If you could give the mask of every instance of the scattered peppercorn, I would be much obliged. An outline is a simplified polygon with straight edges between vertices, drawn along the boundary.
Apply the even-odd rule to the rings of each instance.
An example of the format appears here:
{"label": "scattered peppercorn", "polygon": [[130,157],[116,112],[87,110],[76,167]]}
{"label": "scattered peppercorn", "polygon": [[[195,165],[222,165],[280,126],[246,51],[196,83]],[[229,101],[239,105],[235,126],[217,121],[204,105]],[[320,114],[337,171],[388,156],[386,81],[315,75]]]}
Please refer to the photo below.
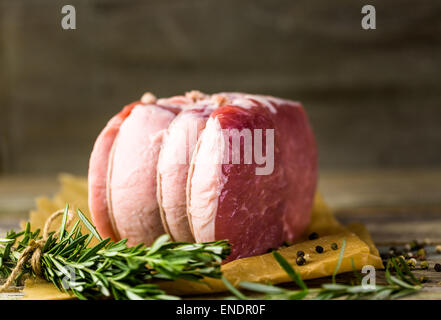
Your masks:
{"label": "scattered peppercorn", "polygon": [[407,255],[408,258],[412,258],[413,257],[413,253],[412,252],[408,252]]}
{"label": "scattered peppercorn", "polygon": [[298,251],[297,252],[297,257],[303,257],[305,255],[304,251],[300,251],[302,250]]}
{"label": "scattered peppercorn", "polygon": [[413,250],[417,250],[422,247],[418,244],[417,240],[412,240],[414,241],[411,241],[409,245],[410,245],[412,251]]}
{"label": "scattered peppercorn", "polygon": [[398,256],[402,254],[402,252],[395,247],[390,247],[389,252],[390,255],[393,256]]}
{"label": "scattered peppercorn", "polygon": [[441,245],[437,245],[435,248],[436,253],[439,253],[437,254],[441,253]]}
{"label": "scattered peppercorn", "polygon": [[434,268],[436,272],[441,272],[441,264],[437,263],[434,265]]}
{"label": "scattered peppercorn", "polygon": [[390,258],[390,254],[388,253],[380,253],[380,255],[381,259],[386,260],[388,260]]}
{"label": "scattered peppercorn", "polygon": [[296,264],[300,266],[305,264],[306,261],[303,256],[299,256],[296,260]]}
{"label": "scattered peppercorn", "polygon": [[317,253],[323,253],[324,250],[322,246],[316,246],[315,249]]}
{"label": "scattered peppercorn", "polygon": [[312,233],[308,236],[309,241],[310,240],[314,240],[319,238],[319,236],[316,232],[314,232]]}
{"label": "scattered peppercorn", "polygon": [[407,261],[407,265],[412,269],[415,268],[417,262],[416,259],[412,258]]}
{"label": "scattered peppercorn", "polygon": [[338,248],[338,247],[337,243],[332,243],[331,246],[332,250],[337,250]]}
{"label": "scattered peppercorn", "polygon": [[404,246],[404,250],[407,252],[411,251],[411,246],[409,244],[405,244]]}
{"label": "scattered peppercorn", "polygon": [[424,248],[422,248],[417,251],[417,256],[425,256],[426,254],[426,252]]}
{"label": "scattered peppercorn", "polygon": [[429,265],[427,261],[422,261],[420,267],[421,265],[421,269],[425,270],[429,268]]}

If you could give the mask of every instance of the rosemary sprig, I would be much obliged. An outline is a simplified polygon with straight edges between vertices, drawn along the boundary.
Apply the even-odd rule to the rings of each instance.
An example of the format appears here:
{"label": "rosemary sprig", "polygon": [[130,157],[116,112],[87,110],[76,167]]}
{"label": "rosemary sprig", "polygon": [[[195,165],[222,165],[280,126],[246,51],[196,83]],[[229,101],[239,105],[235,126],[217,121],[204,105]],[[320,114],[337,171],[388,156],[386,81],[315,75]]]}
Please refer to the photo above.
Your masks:
{"label": "rosemary sprig", "polygon": [[[78,209],[77,214],[90,233],[83,234],[78,220],[69,233],[65,228],[68,211],[67,205],[61,225],[59,237],[55,238],[54,233],[50,233],[42,251],[41,262],[43,277],[62,291],[70,292],[80,299],[97,299],[101,298],[128,299],[176,299],[177,297],[168,295],[152,281],[156,279],[167,280],[184,279],[198,281],[204,277],[221,278],[220,263],[230,252],[230,245],[225,241],[218,241],[202,243],[170,242],[167,235],[160,236],[151,247],[146,247],[141,244],[133,247],[128,247],[125,239],[115,243],[107,239],[102,239],[91,222]],[[24,231],[17,233],[13,231],[8,232],[5,238],[0,240],[0,278],[7,278],[15,266],[22,251],[29,245],[30,241],[41,239],[39,230],[32,232],[28,222]],[[19,283],[23,276],[35,276],[30,263],[26,263],[20,275],[15,279]],[[94,236],[101,242],[88,249],[88,245]]]}
{"label": "rosemary sprig", "polygon": [[[375,300],[396,299],[416,292],[421,288],[421,284],[414,276],[408,267],[405,261],[400,257],[391,258],[387,261],[385,275],[387,285],[377,285],[374,287],[366,287],[361,284],[362,278],[360,274],[355,268],[352,260],[353,270],[356,277],[356,283],[353,285],[339,284],[335,282],[335,277],[340,267],[346,242],[344,240],[340,253],[336,268],[332,277],[332,283],[323,284],[321,288],[313,289],[308,289],[299,275],[286,260],[277,251],[273,251],[273,255],[279,264],[290,277],[300,288],[300,290],[291,290],[271,285],[249,282],[240,282],[239,287],[243,289],[265,294],[263,299],[278,300],[301,300],[307,298],[322,300],[333,299],[370,299]],[[235,296],[230,298],[242,299],[252,299],[233,286],[225,277],[221,277],[224,283]],[[395,275],[391,274],[395,271]]]}

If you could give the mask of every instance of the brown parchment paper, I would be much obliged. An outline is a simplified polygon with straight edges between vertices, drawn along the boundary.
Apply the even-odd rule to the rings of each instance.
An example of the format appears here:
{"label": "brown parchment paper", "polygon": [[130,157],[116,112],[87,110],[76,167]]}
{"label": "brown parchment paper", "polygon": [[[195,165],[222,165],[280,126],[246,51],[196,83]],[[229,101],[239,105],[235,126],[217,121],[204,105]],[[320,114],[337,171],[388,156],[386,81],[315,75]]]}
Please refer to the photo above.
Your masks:
{"label": "brown parchment paper", "polygon": [[[297,243],[278,250],[292,265],[304,280],[324,277],[332,275],[336,267],[340,250],[331,250],[330,245],[334,242],[341,246],[343,239],[346,239],[346,247],[340,268],[339,273],[347,272],[352,270],[351,258],[354,260],[355,267],[360,271],[364,265],[371,265],[377,268],[384,268],[378,252],[366,228],[362,224],[341,225],[334,217],[318,192],[316,196],[312,216],[312,220],[307,233],[316,232],[321,236],[315,240],[308,240],[306,236]],[[33,229],[42,228],[47,218],[55,211],[63,207],[68,202],[74,209],[78,208],[90,218],[87,201],[87,179],[64,174],[59,177],[61,185],[60,191],[53,198],[43,197],[36,199],[37,209],[30,212],[30,221]],[[287,275],[274,259],[271,253],[258,256],[235,260],[220,267],[224,275],[232,284],[236,285],[241,281],[248,281],[277,284],[291,281]],[[187,295],[206,294],[227,291],[221,280],[207,278],[200,282],[194,282],[182,280],[159,282],[160,286],[170,294],[179,295]],[[50,283],[41,279],[30,279],[25,282],[24,299],[41,300],[48,300],[71,299],[70,295],[61,292]],[[309,255],[308,263],[302,266],[297,266],[295,262],[298,249]],[[316,253],[315,248],[318,244],[326,250],[321,254]],[[60,226],[55,222],[53,226],[54,231]]]}

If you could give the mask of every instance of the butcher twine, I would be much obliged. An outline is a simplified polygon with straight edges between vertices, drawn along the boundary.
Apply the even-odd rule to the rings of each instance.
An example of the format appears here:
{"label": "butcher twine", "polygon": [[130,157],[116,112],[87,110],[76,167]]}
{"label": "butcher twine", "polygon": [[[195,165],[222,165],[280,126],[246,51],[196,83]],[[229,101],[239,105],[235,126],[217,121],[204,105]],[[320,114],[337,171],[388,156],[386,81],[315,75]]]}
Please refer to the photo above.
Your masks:
{"label": "butcher twine", "polygon": [[[21,254],[14,269],[7,279],[5,283],[0,287],[0,292],[4,292],[9,291],[9,287],[11,286],[15,279],[17,275],[21,272],[23,267],[30,259],[31,261],[31,266],[35,274],[42,277],[41,260],[42,250],[49,237],[49,229],[54,220],[61,215],[64,214],[64,209],[55,212],[47,219],[43,231],[43,237],[37,241],[33,240],[30,241],[28,246]],[[68,218],[66,226],[70,225],[70,224],[75,216],[74,211],[70,210],[68,212]],[[58,230],[53,236],[53,237],[57,238],[59,234]]]}

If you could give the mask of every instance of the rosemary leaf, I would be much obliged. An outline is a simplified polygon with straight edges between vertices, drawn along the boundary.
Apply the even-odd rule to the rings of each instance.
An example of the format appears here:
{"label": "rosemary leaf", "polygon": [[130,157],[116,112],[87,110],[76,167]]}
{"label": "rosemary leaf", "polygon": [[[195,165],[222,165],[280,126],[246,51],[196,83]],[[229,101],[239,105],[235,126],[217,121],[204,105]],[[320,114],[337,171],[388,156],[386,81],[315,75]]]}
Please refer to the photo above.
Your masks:
{"label": "rosemary leaf", "polygon": [[332,278],[332,283],[335,283],[336,281],[336,276],[340,268],[341,264],[344,254],[344,252],[346,244],[346,239],[343,239],[342,245],[340,251],[339,256],[336,267],[333,273]]}
{"label": "rosemary leaf", "polygon": [[[169,280],[182,279],[198,281],[204,277],[221,278],[220,262],[227,257],[230,252],[230,246],[227,241],[217,241],[204,243],[170,242],[168,235],[160,236],[150,248],[140,244],[133,247],[128,247],[126,238],[115,243],[107,239],[102,239],[93,225],[79,209],[77,212],[79,219],[74,225],[70,232],[66,232],[67,216],[70,208],[66,205],[60,228],[60,236],[55,238],[53,232],[49,234],[48,238],[42,249],[40,262],[43,275],[46,280],[53,283],[59,290],[67,292],[81,299],[177,299],[165,292],[155,283],[154,279],[165,279]],[[19,257],[32,240],[36,241],[41,239],[39,230],[32,232],[29,222],[24,231],[17,233],[11,230],[4,239],[0,239],[0,277],[5,278],[9,276],[16,265]],[[35,276],[29,260],[23,267],[21,274],[16,279],[17,285],[24,275]],[[99,240],[98,244],[90,248],[87,247],[94,236]],[[80,221],[84,224],[90,233],[82,235]]]}
{"label": "rosemary leaf", "polygon": [[306,290],[307,290],[307,288],[305,284],[299,275],[295,271],[286,259],[283,258],[277,251],[273,251],[273,255],[279,264],[285,271],[301,289]]}

